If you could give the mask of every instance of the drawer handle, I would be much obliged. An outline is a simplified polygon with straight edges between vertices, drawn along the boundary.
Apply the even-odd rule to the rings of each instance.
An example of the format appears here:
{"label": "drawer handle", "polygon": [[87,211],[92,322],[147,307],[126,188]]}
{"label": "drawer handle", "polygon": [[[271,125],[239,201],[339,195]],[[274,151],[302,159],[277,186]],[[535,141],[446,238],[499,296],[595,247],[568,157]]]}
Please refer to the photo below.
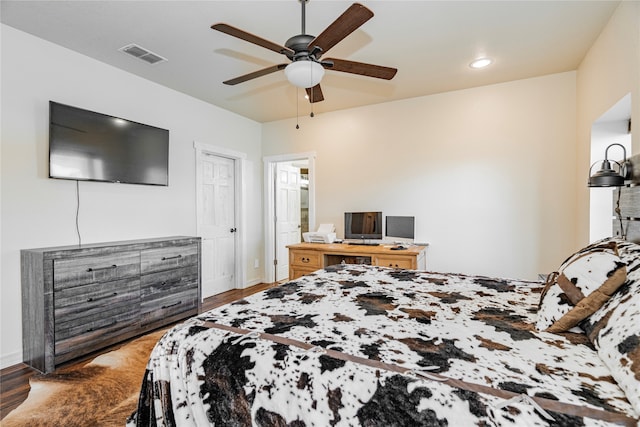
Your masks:
{"label": "drawer handle", "polygon": [[99,301],[101,300],[110,298],[118,295],[118,293],[117,292],[113,292],[111,295],[103,296],[104,297],[95,298],[91,297],[87,298],[87,302],[92,302]]}
{"label": "drawer handle", "polygon": [[165,309],[179,305],[183,302],[182,301],[178,301],[178,302],[171,304],[167,305],[163,305],[161,308],[161,309]]}
{"label": "drawer handle", "polygon": [[309,263],[310,261],[310,259],[308,258],[304,258],[304,257],[300,260],[304,263]]}
{"label": "drawer handle", "polygon": [[116,264],[112,264],[114,265],[103,267],[93,268],[89,268],[85,271],[90,272],[96,272],[98,271],[112,269],[117,268],[117,266]]}
{"label": "drawer handle", "polygon": [[161,261],[162,260],[163,261],[175,259],[178,259],[182,257],[181,253],[180,255],[178,255],[170,257],[162,257]]}
{"label": "drawer handle", "polygon": [[[117,322],[112,322],[112,323],[105,325],[100,328],[101,329],[107,328],[115,325],[116,323]],[[88,328],[84,331],[87,332],[92,332],[96,329],[94,328]]]}

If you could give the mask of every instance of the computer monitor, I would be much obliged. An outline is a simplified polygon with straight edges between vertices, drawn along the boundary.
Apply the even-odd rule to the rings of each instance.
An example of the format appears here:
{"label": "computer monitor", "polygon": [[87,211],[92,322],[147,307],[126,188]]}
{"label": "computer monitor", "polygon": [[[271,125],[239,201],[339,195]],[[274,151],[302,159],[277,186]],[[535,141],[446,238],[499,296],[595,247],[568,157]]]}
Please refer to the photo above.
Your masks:
{"label": "computer monitor", "polygon": [[378,211],[371,212],[345,212],[345,230],[344,235],[345,239],[382,239],[383,235],[382,224],[382,212]]}
{"label": "computer monitor", "polygon": [[387,239],[400,242],[413,242],[415,230],[415,218],[412,216],[385,216],[385,235]]}

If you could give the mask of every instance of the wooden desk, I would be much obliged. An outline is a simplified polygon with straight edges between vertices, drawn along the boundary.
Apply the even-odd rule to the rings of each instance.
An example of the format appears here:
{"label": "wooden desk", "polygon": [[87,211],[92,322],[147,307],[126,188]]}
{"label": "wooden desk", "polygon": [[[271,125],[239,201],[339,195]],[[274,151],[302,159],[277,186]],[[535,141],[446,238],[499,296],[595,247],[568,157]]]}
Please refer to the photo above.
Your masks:
{"label": "wooden desk", "polygon": [[292,280],[322,268],[344,262],[350,264],[364,264],[397,268],[422,270],[426,269],[426,246],[411,246],[403,250],[392,250],[393,245],[366,246],[362,245],[310,243],[300,243],[287,246],[289,250],[289,279]]}

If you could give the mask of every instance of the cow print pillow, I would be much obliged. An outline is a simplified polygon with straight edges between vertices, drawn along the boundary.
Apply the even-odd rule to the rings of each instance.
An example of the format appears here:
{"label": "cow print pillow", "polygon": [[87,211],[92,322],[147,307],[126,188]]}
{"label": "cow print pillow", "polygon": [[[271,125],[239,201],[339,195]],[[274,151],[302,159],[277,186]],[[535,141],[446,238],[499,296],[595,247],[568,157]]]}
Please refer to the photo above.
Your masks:
{"label": "cow print pillow", "polygon": [[598,310],[624,282],[626,278],[626,266],[617,255],[617,242],[608,242],[603,244],[592,245],[574,254],[562,264],[559,271],[551,274],[541,296],[536,327],[538,330],[557,333],[567,331]]}
{"label": "cow print pillow", "polygon": [[596,348],[600,357],[611,371],[613,377],[624,392],[638,414],[640,414],[640,245],[618,239],[617,243],[620,259],[627,264],[627,280],[605,304],[589,318],[582,322],[580,326],[584,329]]}

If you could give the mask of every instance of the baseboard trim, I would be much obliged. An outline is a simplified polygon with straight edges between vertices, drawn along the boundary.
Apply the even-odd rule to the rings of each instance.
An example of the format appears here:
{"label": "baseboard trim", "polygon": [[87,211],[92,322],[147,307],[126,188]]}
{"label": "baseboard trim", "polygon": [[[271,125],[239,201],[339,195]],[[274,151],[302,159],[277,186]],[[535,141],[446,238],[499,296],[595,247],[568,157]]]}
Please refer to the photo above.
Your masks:
{"label": "baseboard trim", "polygon": [[263,281],[261,278],[257,278],[245,282],[245,283],[242,288],[243,289],[249,288],[249,287],[257,285],[263,283]]}
{"label": "baseboard trim", "polygon": [[22,357],[22,351],[10,353],[8,354],[0,355],[0,369],[4,369],[12,366],[17,365],[23,362]]}

